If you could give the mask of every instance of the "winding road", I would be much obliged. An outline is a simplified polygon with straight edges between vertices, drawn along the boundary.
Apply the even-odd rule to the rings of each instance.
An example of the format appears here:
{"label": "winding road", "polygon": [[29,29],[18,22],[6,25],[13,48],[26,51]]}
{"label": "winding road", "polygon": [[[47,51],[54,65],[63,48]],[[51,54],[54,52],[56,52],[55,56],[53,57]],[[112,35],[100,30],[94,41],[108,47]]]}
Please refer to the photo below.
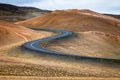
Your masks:
{"label": "winding road", "polygon": [[[64,30],[55,30],[47,29],[43,29],[41,30],[49,31],[57,33],[60,33],[57,35],[45,38],[32,41],[26,43],[22,45],[23,48],[29,50],[35,51],[40,53],[52,55],[66,57],[67,58],[71,58],[83,60],[88,60],[100,62],[108,62],[112,63],[110,62],[115,63],[120,63],[120,59],[116,59],[104,58],[95,57],[83,56],[72,54],[68,54],[60,52],[58,52],[50,50],[44,48],[44,45],[46,45],[51,41],[52,41],[56,40],[70,37],[75,35],[75,33],[70,31]],[[39,28],[38,30],[40,30]]]}

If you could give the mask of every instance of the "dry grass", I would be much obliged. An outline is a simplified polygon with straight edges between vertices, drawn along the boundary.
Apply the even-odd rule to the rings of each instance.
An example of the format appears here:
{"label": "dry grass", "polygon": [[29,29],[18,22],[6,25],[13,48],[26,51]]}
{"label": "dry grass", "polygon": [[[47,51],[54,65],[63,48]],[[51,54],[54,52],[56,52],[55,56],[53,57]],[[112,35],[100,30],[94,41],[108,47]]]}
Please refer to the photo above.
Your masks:
{"label": "dry grass", "polygon": [[0,80],[120,80],[120,78],[102,78],[88,77],[27,77],[19,76],[21,77],[11,76],[13,77],[6,76],[2,76],[1,75]]}
{"label": "dry grass", "polygon": [[[115,77],[119,78],[120,77],[119,68],[120,66],[106,65],[91,63],[84,62],[84,61],[80,63],[75,63],[56,61],[50,61],[52,60],[46,61],[44,60],[43,62],[38,59],[40,61],[31,60],[31,62],[27,63],[25,59],[24,62],[14,62],[13,60],[13,64],[10,60],[10,62],[5,61],[7,62],[1,62],[0,67],[0,75],[3,76],[3,75],[6,76],[31,76],[48,77],[66,77],[64,76],[69,77]],[[17,60],[16,58],[15,60]]]}
{"label": "dry grass", "polygon": [[80,61],[72,59],[60,57],[58,57],[47,55],[43,53],[43,54],[30,51],[28,51],[24,50],[19,47],[16,47],[11,49],[4,53],[11,57],[8,57],[2,56],[0,66],[0,75],[4,75],[23,76],[32,76],[49,77],[57,77],[59,76],[64,77],[62,76],[71,77],[119,77],[120,73],[119,74],[119,69],[120,65],[114,64],[116,65],[111,64],[107,64],[99,63],[88,61],[80,60]]}
{"label": "dry grass", "polygon": [[6,63],[2,63],[5,65],[0,65],[0,75],[4,76],[2,75],[11,76],[35,76],[48,77],[53,76],[51,77],[60,76],[72,76],[70,75],[74,76],[78,76],[73,73],[70,73],[66,71],[62,70],[52,67],[46,66],[37,65],[33,64],[35,65],[29,64],[21,64],[17,63],[19,64],[12,63],[8,63],[7,65],[7,61]]}

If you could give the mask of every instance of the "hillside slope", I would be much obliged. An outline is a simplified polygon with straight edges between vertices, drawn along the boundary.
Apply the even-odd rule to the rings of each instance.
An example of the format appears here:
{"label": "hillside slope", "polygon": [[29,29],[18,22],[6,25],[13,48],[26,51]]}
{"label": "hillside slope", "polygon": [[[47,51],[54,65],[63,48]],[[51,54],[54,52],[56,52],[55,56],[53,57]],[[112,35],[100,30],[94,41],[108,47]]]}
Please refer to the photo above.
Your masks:
{"label": "hillside slope", "polygon": [[47,35],[51,35],[49,33],[40,31],[39,32],[31,30],[31,29],[26,28],[22,26],[19,26],[9,22],[1,21],[0,22],[0,49],[2,49],[2,47],[7,46],[9,46],[22,43],[26,42],[30,40],[38,39],[46,36]]}
{"label": "hillside slope", "polygon": [[78,32],[78,36],[76,37],[71,38],[67,39],[66,39],[52,43],[46,47],[49,49],[54,50],[60,52],[66,53],[69,54],[73,54],[85,56],[97,57],[108,58],[115,58],[120,59],[120,35],[114,35],[107,33],[96,31],[89,31],[85,32]]}
{"label": "hillside slope", "polygon": [[106,15],[116,18],[120,20],[120,15],[108,14],[103,14]]}
{"label": "hillside slope", "polygon": [[22,7],[13,5],[0,3],[0,20],[15,21],[25,20],[31,18],[38,16],[39,16],[46,13],[50,12],[52,12],[48,10],[44,10],[32,7]]}
{"label": "hillside slope", "polygon": [[118,19],[108,16],[103,15],[89,10],[59,10],[56,11],[52,12],[44,15],[42,16],[27,20],[15,23],[18,24],[20,24],[25,26],[29,26],[39,28],[48,28],[63,29],[68,30],[80,32],[78,31],[99,31],[115,34],[120,34],[120,21]]}
{"label": "hillside slope", "polygon": [[[11,45],[18,43],[22,44],[28,40],[39,39],[46,36],[50,35],[50,33],[43,32],[39,31],[38,32],[21,26],[22,25],[29,27],[44,28],[50,27],[48,28],[64,29],[74,31],[77,33],[77,37],[67,38],[62,40],[56,41],[55,41],[46,47],[49,49],[54,50],[70,54],[76,54],[86,56],[100,57],[111,58],[120,58],[120,54],[119,56],[120,50],[120,33],[119,20],[116,19],[108,16],[105,16],[95,12],[87,10],[68,10],[64,11],[57,11],[38,17],[24,21],[20,22],[18,22],[15,24],[7,22],[2,21],[0,22],[1,28],[0,26],[1,32],[0,47]],[[30,51],[25,49],[21,49],[21,46],[15,46],[4,52],[1,51],[0,54],[1,58],[0,59],[1,63],[0,64],[0,75],[9,76],[22,76],[26,77],[30,76],[47,77],[88,77],[86,78],[93,77],[107,77],[111,78],[114,77],[119,78],[120,76],[120,65],[118,64],[103,62],[104,63],[94,61],[86,60],[79,60],[71,58],[69,56],[64,58],[59,56],[53,56],[44,54],[46,53],[40,54],[40,52]],[[2,55],[5,54],[7,55]]]}

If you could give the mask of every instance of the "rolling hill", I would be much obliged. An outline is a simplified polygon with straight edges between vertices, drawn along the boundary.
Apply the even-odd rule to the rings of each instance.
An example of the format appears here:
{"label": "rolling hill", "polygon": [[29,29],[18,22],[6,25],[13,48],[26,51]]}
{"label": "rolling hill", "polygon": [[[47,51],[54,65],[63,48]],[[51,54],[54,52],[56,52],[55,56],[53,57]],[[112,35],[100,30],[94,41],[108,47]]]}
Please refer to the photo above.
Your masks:
{"label": "rolling hill", "polygon": [[44,10],[32,7],[22,7],[9,4],[6,4],[0,3],[0,20],[15,21],[25,20],[31,18],[42,15],[43,14],[51,12],[52,11],[46,10]]}
{"label": "rolling hill", "polygon": [[49,28],[62,29],[69,30],[77,32],[92,31],[98,31],[105,32],[113,34],[120,34],[120,21],[117,19],[109,16],[103,15],[99,13],[94,12],[89,10],[59,10],[49,13],[43,15],[35,18],[19,22],[15,23],[18,24],[30,27],[41,28]]}
{"label": "rolling hill", "polygon": [[[35,76],[42,77],[77,77],[81,78],[82,77],[86,77],[90,79],[89,77],[101,78],[119,78],[120,76],[120,68],[119,70],[120,65],[118,64],[104,62],[100,61],[84,60],[81,59],[79,60],[71,58],[68,56],[69,58],[65,57],[65,58],[58,56],[53,56],[45,54],[45,53],[41,54],[41,52],[31,51],[21,48],[21,45],[26,42],[31,40],[38,39],[49,36],[52,34],[49,32],[39,31],[35,31],[28,28],[28,27],[39,28],[48,28],[63,29],[73,31],[78,34],[76,34],[76,36],[57,41],[52,41],[54,42],[50,44],[45,48],[49,49],[62,52],[69,54],[76,54],[84,56],[100,57],[107,58],[113,58],[117,59],[120,58],[120,22],[118,19],[95,12],[88,10],[57,10],[50,13],[45,14],[38,17],[37,17],[23,21],[20,21],[13,23],[12,22],[0,21],[0,49],[1,49],[5,49],[5,50],[1,50],[0,53],[0,62],[1,60],[0,67],[0,75],[5,76],[11,75],[16,77],[19,76],[25,76],[23,77],[33,76],[33,79]],[[15,45],[20,44],[14,47],[7,49],[4,48]]]}
{"label": "rolling hill", "polygon": [[120,20],[120,15],[116,14],[118,15],[110,14],[103,14],[106,15],[116,18]]}
{"label": "rolling hill", "polygon": [[42,16],[27,20],[18,22],[15,23],[21,25],[28,27],[41,28],[46,28],[63,29],[73,31],[77,33],[77,37],[61,41],[55,42],[54,43],[49,45],[48,48],[49,49],[55,50],[58,51],[65,53],[72,54],[76,54],[80,55],[87,56],[110,58],[120,58],[119,54],[120,52],[120,31],[120,21],[117,19],[113,17],[105,15],[99,14],[101,13],[94,12],[90,10],[79,10],[74,9],[70,10],[59,10],[49,13],[42,15]]}
{"label": "rolling hill", "polygon": [[73,37],[73,38],[66,39],[59,41],[57,41],[47,46],[47,48],[53,50],[64,53],[69,54],[73,54],[85,56],[95,57],[110,58],[120,59],[120,35],[115,35],[111,34],[98,31],[88,31],[84,32],[78,32],[77,37]]}
{"label": "rolling hill", "polygon": [[42,33],[42,31],[36,32],[38,31],[34,31],[28,28],[26,28],[22,26],[16,25],[12,23],[4,21],[0,21],[0,48],[1,50],[3,46],[5,49],[5,45],[7,47],[18,44],[23,44],[25,42],[36,39],[44,37],[48,34],[49,36],[49,33],[43,31]]}

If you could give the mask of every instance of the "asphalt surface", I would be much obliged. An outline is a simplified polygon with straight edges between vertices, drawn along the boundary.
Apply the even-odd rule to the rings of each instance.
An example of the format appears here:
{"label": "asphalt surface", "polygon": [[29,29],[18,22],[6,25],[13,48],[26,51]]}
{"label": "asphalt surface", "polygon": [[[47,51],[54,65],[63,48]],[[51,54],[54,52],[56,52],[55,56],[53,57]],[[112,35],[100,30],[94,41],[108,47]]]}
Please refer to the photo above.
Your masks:
{"label": "asphalt surface", "polygon": [[44,48],[43,45],[46,44],[46,46],[48,42],[48,45],[50,41],[51,41],[67,38],[75,35],[75,33],[70,31],[64,30],[60,30],[46,29],[39,29],[37,30],[51,31],[49,32],[60,33],[57,35],[45,38],[32,41],[26,43],[22,45],[23,48],[29,50],[39,52],[41,54],[47,54],[51,55],[60,56],[68,58],[73,58],[79,60],[77,59],[82,60],[88,60],[100,62],[105,62],[114,63],[118,63],[116,64],[120,63],[120,59],[116,59],[104,58],[95,57],[83,56],[72,54],[68,54],[60,52],[58,52],[50,50]]}

